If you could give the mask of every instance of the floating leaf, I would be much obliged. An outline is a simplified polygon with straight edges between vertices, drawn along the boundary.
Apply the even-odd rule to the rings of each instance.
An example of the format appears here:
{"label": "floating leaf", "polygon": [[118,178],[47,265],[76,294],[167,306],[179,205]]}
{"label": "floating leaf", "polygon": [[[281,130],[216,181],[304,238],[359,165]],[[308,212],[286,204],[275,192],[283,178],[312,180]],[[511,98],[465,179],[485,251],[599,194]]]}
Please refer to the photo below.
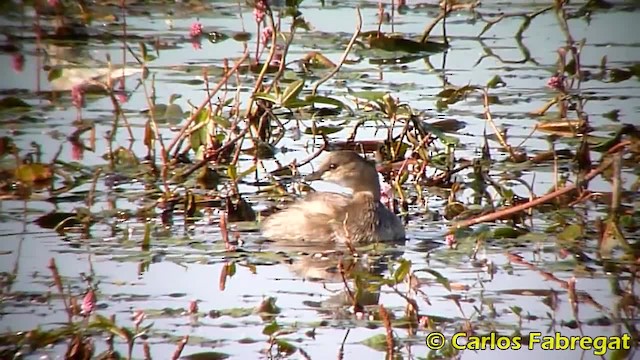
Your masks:
{"label": "floating leaf", "polygon": [[238,33],[234,33],[232,37],[233,39],[239,42],[246,42],[252,39],[252,34],[249,32],[236,32]]}
{"label": "floating leaf", "polygon": [[323,96],[311,95],[306,97],[305,96],[305,101],[311,103],[315,104],[317,103],[335,106],[341,109],[347,107],[344,103],[339,100],[332,98]]}
{"label": "floating leaf", "polygon": [[310,127],[305,129],[304,132],[306,134],[325,135],[329,135],[340,131],[344,129],[343,128],[338,126],[323,126],[319,127],[315,127],[315,128]]}
{"label": "floating leaf", "polygon": [[363,99],[371,101],[381,101],[383,98],[388,92],[380,91],[354,91],[348,90],[348,93],[353,96],[360,99]]}
{"label": "floating leaf", "polygon": [[430,41],[423,43],[400,37],[388,37],[384,35],[380,35],[378,36],[369,36],[369,45],[373,48],[389,51],[399,51],[409,53],[419,53],[423,52],[428,53],[436,53],[441,52],[447,49],[447,45],[441,43],[431,42]]}
{"label": "floating leaf", "polygon": [[377,334],[362,341],[361,343],[375,350],[380,351],[386,351],[387,349],[387,339],[385,334]]}
{"label": "floating leaf", "polygon": [[13,109],[11,110],[20,109],[28,109],[32,106],[28,104],[22,100],[16,97],[10,96],[2,99],[0,99],[0,110],[4,110]]}
{"label": "floating leaf", "polygon": [[227,353],[208,351],[210,352],[204,352],[196,353],[180,357],[180,359],[187,360],[221,360],[226,359],[230,357],[230,355],[226,354]]}

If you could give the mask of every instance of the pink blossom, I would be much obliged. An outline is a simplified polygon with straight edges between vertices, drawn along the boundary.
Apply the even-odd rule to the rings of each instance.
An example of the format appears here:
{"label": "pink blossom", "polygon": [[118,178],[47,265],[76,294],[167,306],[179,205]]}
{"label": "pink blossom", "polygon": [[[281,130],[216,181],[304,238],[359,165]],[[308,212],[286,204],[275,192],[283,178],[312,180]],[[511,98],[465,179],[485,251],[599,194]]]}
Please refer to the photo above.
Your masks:
{"label": "pink blossom", "polygon": [[19,53],[15,53],[12,57],[12,67],[14,71],[19,73],[23,71],[25,62],[25,58],[23,54]]}
{"label": "pink blossom", "polygon": [[85,294],[81,308],[82,312],[83,315],[87,316],[92,313],[95,309],[96,303],[96,297],[94,291],[91,289]]}
{"label": "pink blossom", "polygon": [[83,159],[84,147],[80,142],[75,141],[71,141],[72,148],[71,151],[72,152],[71,156],[74,161],[79,161]]}
{"label": "pink blossom", "polygon": [[146,314],[141,310],[136,310],[133,315],[133,319],[134,325],[138,328],[144,320],[146,318]]}
{"label": "pink blossom", "polygon": [[197,21],[193,23],[190,28],[190,36],[193,37],[198,37],[202,35],[203,33],[203,25],[199,22]]}
{"label": "pink blossom", "polygon": [[58,0],[48,0],[48,4],[53,7],[57,7],[60,3],[60,1]]}
{"label": "pink blossom", "polygon": [[393,210],[393,190],[392,186],[385,182],[382,182],[381,187],[381,197],[380,201],[391,210]]}
{"label": "pink blossom", "polygon": [[272,28],[268,27],[262,30],[260,38],[262,44],[265,44],[270,41],[271,37],[273,36],[273,32]]}
{"label": "pink blossom", "polygon": [[258,0],[255,2],[255,6],[253,11],[253,15],[256,22],[257,23],[259,23],[263,21],[266,14],[267,4],[266,0]]}
{"label": "pink blossom", "polygon": [[547,87],[559,91],[564,92],[565,90],[564,81],[565,83],[565,76],[561,74],[556,74],[549,79],[547,83]]}
{"label": "pink blossom", "polygon": [[456,239],[454,234],[447,234],[445,237],[445,242],[448,248],[453,249],[455,249],[457,246],[457,239]]}
{"label": "pink blossom", "polygon": [[189,308],[188,310],[189,314],[196,314],[198,311],[198,307],[197,302],[196,300],[192,300],[189,304]]}
{"label": "pink blossom", "polygon": [[75,107],[80,108],[84,106],[85,104],[85,90],[82,84],[78,84],[73,86],[71,90],[71,94],[72,102]]}

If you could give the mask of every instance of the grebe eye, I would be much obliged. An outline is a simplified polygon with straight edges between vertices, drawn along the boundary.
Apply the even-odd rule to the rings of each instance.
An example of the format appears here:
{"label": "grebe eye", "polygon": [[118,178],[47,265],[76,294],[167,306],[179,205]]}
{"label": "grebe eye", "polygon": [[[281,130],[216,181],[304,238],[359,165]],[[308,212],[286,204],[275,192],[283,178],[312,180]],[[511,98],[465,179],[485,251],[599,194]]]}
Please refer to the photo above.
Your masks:
{"label": "grebe eye", "polygon": [[337,164],[333,163],[332,162],[329,166],[329,169],[333,170],[337,168],[338,167]]}

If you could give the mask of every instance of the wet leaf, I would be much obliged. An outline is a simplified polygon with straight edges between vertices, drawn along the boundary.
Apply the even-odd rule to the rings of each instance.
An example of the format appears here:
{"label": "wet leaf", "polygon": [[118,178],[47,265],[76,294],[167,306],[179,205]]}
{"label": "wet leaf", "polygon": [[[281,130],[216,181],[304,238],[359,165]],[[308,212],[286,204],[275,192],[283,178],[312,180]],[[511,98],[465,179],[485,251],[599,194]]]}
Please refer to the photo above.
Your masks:
{"label": "wet leaf", "polygon": [[232,35],[233,39],[239,42],[246,42],[252,39],[252,34],[249,32],[237,32]]}
{"label": "wet leaf", "polygon": [[384,35],[378,36],[369,36],[369,45],[373,48],[389,51],[399,51],[409,53],[437,53],[446,50],[447,46],[441,43],[431,42],[430,41],[423,43],[400,37],[388,37]]}

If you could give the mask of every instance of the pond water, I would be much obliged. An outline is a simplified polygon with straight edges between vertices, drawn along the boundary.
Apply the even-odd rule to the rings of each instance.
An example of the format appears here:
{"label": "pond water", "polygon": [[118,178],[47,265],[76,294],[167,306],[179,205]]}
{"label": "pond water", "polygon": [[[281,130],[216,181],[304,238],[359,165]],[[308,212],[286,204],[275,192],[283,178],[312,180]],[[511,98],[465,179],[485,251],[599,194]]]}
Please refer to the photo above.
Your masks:
{"label": "pond water", "polygon": [[[226,251],[219,219],[225,207],[219,202],[233,189],[227,177],[213,190],[196,189],[196,175],[167,186],[182,195],[190,188],[200,202],[195,221],[189,222],[178,210],[167,227],[156,203],[165,184],[138,164],[111,166],[106,154],[121,147],[141,160],[148,154],[145,133],[151,94],[157,104],[179,104],[179,115],[156,119],[160,135],[167,146],[186,123],[191,106],[199,106],[222,76],[226,59],[231,67],[248,47],[251,60],[255,58],[257,30],[252,6],[242,1],[143,2],[127,1],[126,18],[118,2],[96,1],[86,9],[93,19],[84,36],[57,41],[35,35],[35,23],[50,34],[62,18],[48,2],[34,4],[8,1],[0,18],[4,36],[0,62],[0,99],[19,98],[26,106],[1,106],[0,134],[12,140],[22,157],[39,145],[43,164],[56,160],[53,188],[66,190],[53,193],[48,186],[30,188],[26,195],[4,171],[0,206],[0,269],[3,275],[0,309],[3,357],[12,358],[19,349],[24,358],[64,358],[71,336],[30,351],[28,340],[12,341],[13,335],[34,330],[48,331],[68,327],[66,304],[71,293],[81,303],[89,281],[95,288],[97,305],[89,319],[73,316],[79,327],[100,316],[116,316],[116,325],[133,328],[132,316],[138,309],[146,313],[142,326],[153,324],[133,348],[133,358],[145,358],[143,342],[148,342],[152,358],[169,358],[185,335],[190,336],[181,356],[216,351],[204,358],[336,358],[342,352],[345,359],[386,356],[385,328],[378,315],[378,304],[392,314],[397,358],[426,358],[430,353],[424,338],[434,330],[449,336],[464,330],[513,336],[516,332],[589,336],[634,334],[637,318],[636,299],[634,262],[620,248],[612,252],[617,271],[599,258],[596,218],[605,218],[610,210],[608,200],[579,202],[576,206],[534,213],[527,234],[503,240],[490,228],[475,224],[476,233],[456,233],[457,248],[446,245],[451,222],[439,216],[450,201],[448,188],[416,186],[412,177],[403,187],[411,199],[425,197],[408,205],[407,243],[361,256],[376,270],[359,278],[366,284],[380,284],[408,259],[413,270],[429,269],[439,275],[416,271],[420,283],[412,288],[402,281],[369,294],[364,313],[354,310],[344,289],[357,287],[352,280],[339,276],[337,254],[313,255],[326,249],[293,249],[263,240],[256,221],[229,222],[229,233],[242,239],[235,251]],[[543,11],[550,2],[491,2],[450,12],[446,20],[447,51],[417,56],[411,61],[380,64],[379,58],[395,59],[399,52],[370,51],[364,38],[355,46],[340,71],[318,88],[318,94],[345,101],[353,110],[325,116],[286,110],[278,113],[286,131],[273,147],[274,155],[257,161],[250,151],[240,153],[236,172],[250,171],[237,187],[241,195],[256,212],[276,204],[267,172],[313,155],[324,140],[304,131],[317,125],[340,130],[327,135],[330,143],[348,140],[360,119],[356,140],[386,140],[389,117],[355,104],[350,92],[387,91],[428,123],[454,119],[465,126],[446,135],[459,141],[455,146],[455,159],[479,160],[486,137],[496,132],[485,116],[482,92],[463,92],[459,100],[442,107],[444,88],[485,85],[497,75],[505,84],[490,89],[492,118],[498,129],[507,131],[507,142],[530,155],[554,149],[577,152],[581,138],[535,129],[544,120],[560,121],[555,105],[542,116],[532,115],[559,94],[547,85],[558,69],[558,50],[568,44],[555,9]],[[574,86],[569,93],[584,98],[593,144],[610,139],[625,124],[638,125],[640,86],[638,2],[573,2],[565,6],[568,28],[580,53],[579,69],[585,74],[579,88]],[[311,85],[329,71],[316,68],[306,75],[297,60],[316,50],[337,65],[357,25],[356,6],[362,13],[362,31],[378,30],[378,1],[303,1],[298,9],[311,29],[298,28],[286,58],[288,63],[281,87],[307,76],[302,96],[311,94]],[[524,199],[554,190],[554,161],[523,165],[506,161],[510,155],[494,137],[488,141],[492,163],[488,175],[496,180],[509,175],[508,188]],[[393,12],[393,31],[416,40],[442,9],[432,1],[407,1],[404,9]],[[126,80],[115,80],[115,96],[88,94],[80,112],[74,105],[71,88],[97,77],[120,72],[125,64]],[[636,208],[639,170],[630,159],[638,153],[626,157],[621,170],[622,200],[628,222],[640,221]],[[50,213],[75,213],[80,207],[90,211],[97,220],[85,231],[57,231],[37,220]],[[538,345],[534,351],[465,350],[456,354],[462,358],[567,357],[560,351],[543,352]],[[246,71],[228,81],[226,100],[237,95],[244,110],[259,74]],[[455,197],[469,207],[477,196],[471,167],[452,176],[464,187]],[[231,36],[224,41],[212,42],[206,37],[195,47],[189,33],[196,20],[208,31]],[[420,323],[415,329],[403,322],[409,297],[416,301]],[[579,316],[575,317],[566,283],[574,276],[580,297]],[[612,183],[600,175],[589,182],[589,191],[611,194]],[[95,355],[108,349],[107,333],[94,330]],[[49,265],[54,258],[67,295],[61,298]],[[119,104],[131,128],[133,142],[121,117],[114,128],[114,100]],[[72,1],[62,2],[68,23],[80,17]],[[16,168],[15,158],[3,149],[1,165],[4,170]],[[145,71],[132,54],[143,57],[139,43],[146,42],[148,60]],[[631,224],[620,231],[632,245],[639,237]],[[561,158],[557,165],[562,175],[572,171],[572,158]],[[94,149],[83,149],[68,138],[85,126],[79,137]],[[315,190],[344,191],[335,185],[316,181]],[[127,343],[116,335],[114,348],[126,357]],[[634,358],[634,352],[609,351],[605,357]],[[432,41],[443,41],[441,22],[431,31]],[[270,332],[277,323],[279,344],[270,349]],[[568,356],[594,358],[593,351],[576,349]],[[321,158],[299,168],[303,175],[312,172]],[[292,18],[283,16],[280,27],[289,35]],[[517,35],[527,17],[537,13],[521,37]],[[298,191],[297,181],[285,181],[285,190]],[[398,120],[392,133],[400,135],[406,121]],[[570,237],[569,225],[577,225],[582,235]],[[591,159],[596,165],[603,153],[591,149]],[[382,21],[381,31],[392,33],[391,21]],[[274,3],[275,18],[285,5]],[[241,144],[246,150],[254,147],[249,139]],[[523,262],[513,261],[513,253],[521,254]],[[233,35],[250,33],[248,41]],[[272,81],[273,73],[265,75],[265,85]],[[501,19],[482,34],[486,24]],[[573,108],[566,117],[577,121]],[[266,305],[274,300],[278,312]],[[109,72],[108,57],[116,70]],[[160,150],[154,160],[161,166]],[[198,311],[188,311],[194,301]]]}

